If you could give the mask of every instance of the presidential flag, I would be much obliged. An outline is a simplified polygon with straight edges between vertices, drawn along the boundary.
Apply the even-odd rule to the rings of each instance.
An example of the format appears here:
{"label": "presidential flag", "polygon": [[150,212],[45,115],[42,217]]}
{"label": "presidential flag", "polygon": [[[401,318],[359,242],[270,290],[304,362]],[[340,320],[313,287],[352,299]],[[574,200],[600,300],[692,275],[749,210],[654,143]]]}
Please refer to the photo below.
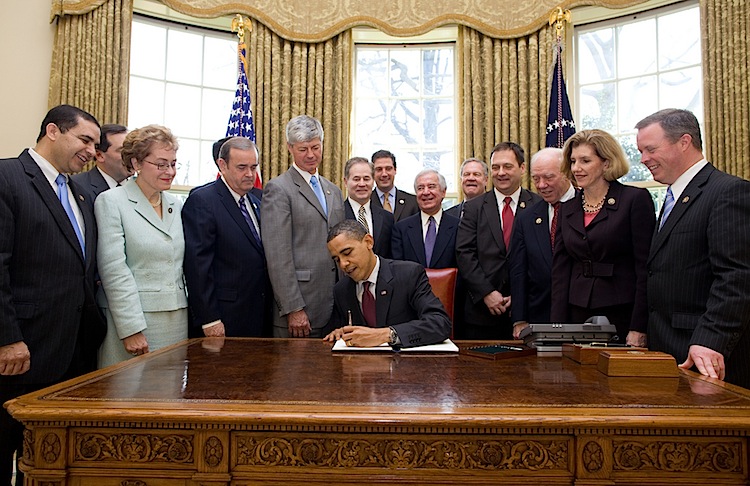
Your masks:
{"label": "presidential flag", "polygon": [[[239,136],[248,138],[254,142],[256,141],[256,137],[252,111],[252,104],[246,71],[246,49],[244,41],[238,42],[238,78],[236,91],[226,133],[226,136]],[[262,188],[262,183],[259,171],[256,176],[255,187]]]}
{"label": "presidential flag", "polygon": [[566,140],[575,133],[575,126],[564,81],[562,68],[561,55],[561,45],[557,43],[556,56],[549,105],[549,111],[546,130],[546,147],[553,147],[562,148]]}

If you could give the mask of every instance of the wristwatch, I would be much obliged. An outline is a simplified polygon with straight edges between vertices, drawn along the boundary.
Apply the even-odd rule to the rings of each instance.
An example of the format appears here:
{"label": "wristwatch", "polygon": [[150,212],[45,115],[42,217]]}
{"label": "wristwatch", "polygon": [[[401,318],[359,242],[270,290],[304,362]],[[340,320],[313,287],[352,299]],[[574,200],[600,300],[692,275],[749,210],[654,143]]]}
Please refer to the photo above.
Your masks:
{"label": "wristwatch", "polygon": [[397,333],[393,327],[389,327],[390,334],[389,335],[389,340],[388,345],[393,345],[397,343],[398,336]]}

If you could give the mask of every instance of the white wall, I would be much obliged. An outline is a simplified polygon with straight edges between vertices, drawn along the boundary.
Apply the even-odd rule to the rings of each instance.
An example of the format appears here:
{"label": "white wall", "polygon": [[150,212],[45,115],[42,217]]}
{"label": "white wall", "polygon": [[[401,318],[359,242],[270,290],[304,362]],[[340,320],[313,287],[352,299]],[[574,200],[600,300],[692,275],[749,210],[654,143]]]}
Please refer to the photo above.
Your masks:
{"label": "white wall", "polygon": [[0,18],[0,70],[3,74],[0,78],[0,158],[17,156],[23,149],[34,145],[42,119],[47,111],[48,90],[55,25],[49,23],[51,4],[50,0],[3,0]]}

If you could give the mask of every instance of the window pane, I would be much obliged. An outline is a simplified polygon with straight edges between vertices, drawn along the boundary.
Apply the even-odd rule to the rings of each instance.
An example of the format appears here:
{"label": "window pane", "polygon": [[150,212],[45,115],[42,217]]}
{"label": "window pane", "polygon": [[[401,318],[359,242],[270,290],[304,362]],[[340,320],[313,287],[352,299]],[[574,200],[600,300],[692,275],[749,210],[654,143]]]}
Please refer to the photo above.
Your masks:
{"label": "window pane", "polygon": [[630,182],[637,181],[652,180],[652,175],[645,165],[640,163],[641,157],[637,147],[635,134],[626,136],[619,137],[619,141],[625,153],[627,159],[630,165],[630,169],[628,173],[619,180],[622,182]]}
{"label": "window pane", "polygon": [[203,85],[205,86],[226,89],[234,89],[236,85],[238,57],[237,56],[237,42],[233,40],[221,39],[207,36],[205,37],[204,48]]}
{"label": "window pane", "polygon": [[201,88],[168,83],[166,87],[165,112],[165,123],[177,136],[182,137],[198,138],[200,136],[201,98]]}
{"label": "window pane", "polygon": [[660,69],[672,69],[701,63],[700,30],[699,9],[695,8],[660,17],[658,22],[659,36],[659,61]]}
{"label": "window pane", "polygon": [[168,39],[167,60],[167,80],[171,81],[195,84],[201,84],[203,41],[203,37],[193,33],[169,29]]}
{"label": "window pane", "polygon": [[357,80],[356,85],[357,93],[357,97],[377,96],[381,97],[389,95],[388,88],[388,81],[386,68],[388,61],[388,52],[379,50],[365,49],[364,48],[357,51]]}
{"label": "window pane", "polygon": [[615,77],[614,62],[615,58],[614,51],[614,29],[607,28],[584,34],[578,36],[578,79],[581,84],[593,83],[601,81],[613,79]]}
{"label": "window pane", "polygon": [[229,117],[234,99],[234,95],[231,91],[227,91],[212,89],[203,89],[201,125],[201,137],[216,140],[224,137],[226,133]]}
{"label": "window pane", "polygon": [[445,140],[451,140],[455,134],[454,117],[454,104],[452,99],[426,99],[424,102],[424,116],[423,121],[424,143],[431,144],[444,143]]}
{"label": "window pane", "polygon": [[625,80],[618,83],[618,105],[619,109],[618,124],[619,122],[618,132],[622,132],[631,131],[637,122],[646,116],[658,110],[658,100],[657,93],[656,76],[646,76],[644,77]]}
{"label": "window pane", "polygon": [[580,124],[581,129],[596,128],[611,131],[615,130],[615,116],[616,108],[615,83],[607,83],[605,84],[588,85],[580,87],[580,111],[583,115]]}
{"label": "window pane", "polygon": [[656,23],[654,18],[642,21],[627,24],[618,28],[618,77],[637,76],[656,72]]}
{"label": "window pane", "polygon": [[395,143],[418,144],[422,143],[421,128],[421,122],[419,100],[414,99],[406,100],[400,100],[398,99],[393,101],[391,109],[391,116],[392,136],[398,139]]}
{"label": "window pane", "polygon": [[199,157],[199,143],[197,140],[185,138],[178,138],[179,147],[177,157],[180,167],[174,180],[174,184],[181,185],[197,185],[201,184]]}
{"label": "window pane", "polygon": [[703,120],[702,85],[702,71],[701,67],[691,67],[693,68],[684,69],[663,74],[659,77],[660,85],[660,108],[681,107],[689,110],[693,112],[699,120]]}
{"label": "window pane", "polygon": [[416,50],[399,49],[391,51],[390,69],[391,73],[391,92],[392,96],[414,96],[419,94],[419,71],[420,51]]}
{"label": "window pane", "polygon": [[150,124],[164,124],[164,112],[163,114],[165,82],[158,81],[131,76],[130,80],[128,114],[128,123],[130,128],[138,128]]}
{"label": "window pane", "polygon": [[355,108],[356,112],[355,146],[361,146],[370,144],[377,141],[384,141],[389,139],[390,135],[389,129],[390,125],[387,121],[387,113],[385,101],[381,99],[357,99]]}
{"label": "window pane", "polygon": [[132,26],[131,35],[131,51],[130,74],[150,77],[163,78],[165,70],[166,48],[166,28],[155,26],[134,21]]}
{"label": "window pane", "polygon": [[454,73],[453,56],[451,50],[447,49],[427,49],[423,51],[423,80],[424,84],[423,91],[424,95],[441,95],[447,93],[452,93],[454,89],[453,84]]}

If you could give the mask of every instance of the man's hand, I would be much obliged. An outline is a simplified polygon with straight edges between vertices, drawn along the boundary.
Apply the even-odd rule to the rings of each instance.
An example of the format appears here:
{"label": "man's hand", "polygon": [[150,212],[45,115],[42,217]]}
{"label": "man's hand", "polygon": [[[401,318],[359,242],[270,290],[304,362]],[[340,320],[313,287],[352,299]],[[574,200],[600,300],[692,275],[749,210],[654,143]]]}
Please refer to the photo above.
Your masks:
{"label": "man's hand", "polygon": [[225,328],[222,321],[220,321],[215,324],[209,327],[203,328],[204,335],[207,337],[225,337]]}
{"label": "man's hand", "polygon": [[335,330],[323,338],[325,341],[334,342],[339,339],[344,339],[346,346],[369,347],[376,347],[384,343],[388,343],[390,339],[390,330],[388,327],[382,328],[373,328],[361,326],[345,326]]}
{"label": "man's hand", "polygon": [[489,311],[493,315],[500,315],[506,311],[510,306],[510,296],[504,297],[500,292],[496,290],[485,296],[483,300]]}
{"label": "man's hand", "polygon": [[697,345],[691,345],[689,349],[688,356],[685,362],[678,366],[683,369],[690,369],[694,364],[702,375],[724,380],[726,372],[723,355],[709,348]]}
{"label": "man's hand", "polygon": [[142,355],[149,352],[149,348],[147,340],[142,332],[137,333],[123,339],[123,344],[127,352],[134,356]]}
{"label": "man's hand", "polygon": [[647,347],[647,335],[644,333],[636,331],[630,331],[626,338],[626,344],[631,346],[640,347]]}
{"label": "man's hand", "polygon": [[518,339],[520,339],[520,335],[521,331],[527,327],[529,326],[528,322],[524,321],[519,321],[514,323],[513,328],[513,338],[517,340]]}
{"label": "man's hand", "polygon": [[288,331],[290,337],[309,337],[311,330],[309,319],[304,309],[292,312],[287,315]]}
{"label": "man's hand", "polygon": [[30,368],[30,353],[26,344],[22,340],[14,343],[0,347],[0,374],[5,376],[22,374],[27,372]]}

